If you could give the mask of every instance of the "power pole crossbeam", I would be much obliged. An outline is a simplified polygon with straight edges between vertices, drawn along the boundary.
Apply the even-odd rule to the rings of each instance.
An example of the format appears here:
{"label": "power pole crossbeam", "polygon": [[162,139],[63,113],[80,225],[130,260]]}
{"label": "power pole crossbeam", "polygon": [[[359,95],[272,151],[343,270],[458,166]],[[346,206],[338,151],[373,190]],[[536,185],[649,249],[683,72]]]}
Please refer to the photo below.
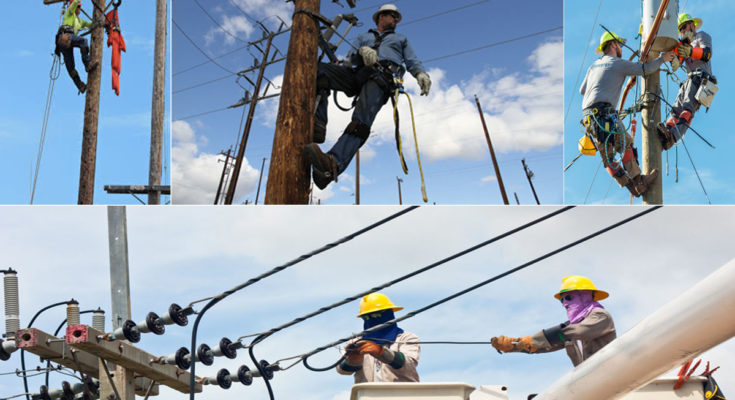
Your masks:
{"label": "power pole crossbeam", "polygon": [[16,338],[19,348],[41,357],[42,359],[49,360],[64,366],[81,372],[99,380],[98,358],[86,352],[75,349],[65,345],[64,340],[35,328],[17,330]]}
{"label": "power pole crossbeam", "polygon": [[[81,324],[67,327],[66,340],[67,344],[93,354],[98,357],[114,363],[182,393],[189,394],[189,372],[180,369],[173,365],[152,363],[152,361],[158,358],[126,342],[118,341],[109,342],[97,338],[105,333],[96,330],[89,326]],[[202,392],[201,384],[195,383],[195,392]]]}

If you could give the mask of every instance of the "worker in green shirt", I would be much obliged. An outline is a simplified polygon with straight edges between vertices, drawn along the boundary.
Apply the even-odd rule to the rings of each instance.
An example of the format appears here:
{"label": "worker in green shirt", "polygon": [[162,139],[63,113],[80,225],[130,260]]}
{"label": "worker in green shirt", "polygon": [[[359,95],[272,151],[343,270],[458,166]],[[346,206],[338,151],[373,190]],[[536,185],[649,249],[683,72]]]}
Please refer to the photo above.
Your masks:
{"label": "worker in green shirt", "polygon": [[69,75],[81,94],[86,91],[86,85],[81,79],[75,67],[75,62],[73,53],[73,49],[76,47],[80,49],[83,64],[87,72],[94,67],[90,65],[89,46],[86,38],[78,36],[78,30],[89,27],[91,23],[79,17],[81,10],[81,0],[71,0],[63,15],[62,25],[60,26],[56,36],[56,44],[55,53],[60,56],[63,55],[65,65]]}

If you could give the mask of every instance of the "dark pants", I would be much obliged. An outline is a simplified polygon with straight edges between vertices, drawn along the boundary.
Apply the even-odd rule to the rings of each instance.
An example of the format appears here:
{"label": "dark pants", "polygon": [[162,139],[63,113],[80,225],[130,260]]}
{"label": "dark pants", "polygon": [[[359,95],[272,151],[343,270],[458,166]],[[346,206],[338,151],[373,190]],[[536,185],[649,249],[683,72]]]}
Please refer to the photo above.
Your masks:
{"label": "dark pants", "polygon": [[701,84],[703,76],[715,82],[717,81],[706,72],[698,69],[697,71],[688,74],[687,79],[680,87],[677,97],[671,110],[671,116],[678,119],[674,128],[670,129],[673,133],[677,142],[683,137],[689,125],[686,120],[680,119],[681,113],[686,110],[691,113],[690,122],[700,107],[700,103],[696,100],[695,96]]}
{"label": "dark pants", "polygon": [[89,48],[87,39],[76,35],[72,35],[71,44],[70,48],[59,48],[59,52],[63,55],[65,65],[68,73],[73,80],[79,79],[78,74],[75,68],[75,63],[73,51],[75,47],[80,49],[81,56],[85,69],[89,63]]}
{"label": "dark pants", "polygon": [[[318,78],[327,77],[329,89],[343,92],[349,96],[359,95],[351,119],[370,128],[377,114],[390,96],[377,81],[377,72],[373,77],[366,80],[360,76],[351,68],[332,64],[320,63],[317,72]],[[338,165],[338,171],[340,175],[347,167],[356,153],[364,142],[364,140],[352,134],[343,133],[329,152],[336,158]],[[316,111],[316,118],[326,124],[328,120],[327,112],[328,96],[324,95],[321,98]]]}

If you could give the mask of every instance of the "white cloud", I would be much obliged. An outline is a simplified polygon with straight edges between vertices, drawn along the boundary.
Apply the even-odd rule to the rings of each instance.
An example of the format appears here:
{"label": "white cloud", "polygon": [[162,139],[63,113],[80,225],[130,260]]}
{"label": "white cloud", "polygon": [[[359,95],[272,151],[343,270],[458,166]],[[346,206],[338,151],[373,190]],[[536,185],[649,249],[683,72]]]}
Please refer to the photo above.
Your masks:
{"label": "white cloud", "polygon": [[481,179],[481,182],[492,182],[497,181],[497,177],[493,175],[491,176],[486,176]]}
{"label": "white cloud", "polygon": [[[198,137],[190,124],[184,121],[173,121],[172,126],[173,145],[172,152],[172,181],[173,191],[172,196],[174,204],[213,204],[219,182],[222,173],[223,163],[218,161],[224,159],[219,154],[200,153],[198,144],[204,144],[207,140],[205,136]],[[242,197],[254,189],[259,177],[259,171],[251,166],[245,157],[241,168],[233,203],[239,203],[243,201]]]}

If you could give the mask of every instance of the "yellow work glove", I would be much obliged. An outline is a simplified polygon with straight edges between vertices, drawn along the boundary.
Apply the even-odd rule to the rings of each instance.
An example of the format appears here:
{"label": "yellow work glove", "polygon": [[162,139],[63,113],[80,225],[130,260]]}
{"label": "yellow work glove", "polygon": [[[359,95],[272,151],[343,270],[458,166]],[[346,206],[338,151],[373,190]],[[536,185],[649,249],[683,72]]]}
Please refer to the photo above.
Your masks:
{"label": "yellow work glove", "polygon": [[491,338],[491,344],[497,351],[502,352],[511,352],[515,351],[515,347],[512,342],[518,342],[518,338],[508,337],[504,336],[495,337]]}

